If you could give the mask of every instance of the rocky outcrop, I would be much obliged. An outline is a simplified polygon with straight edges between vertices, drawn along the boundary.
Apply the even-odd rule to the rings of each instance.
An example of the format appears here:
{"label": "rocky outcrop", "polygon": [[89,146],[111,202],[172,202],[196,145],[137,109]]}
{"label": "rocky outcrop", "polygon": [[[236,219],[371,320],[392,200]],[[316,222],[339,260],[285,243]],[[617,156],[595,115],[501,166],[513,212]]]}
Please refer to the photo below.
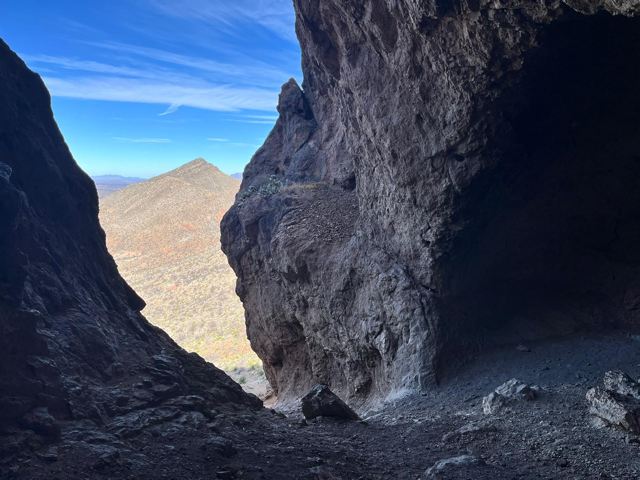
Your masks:
{"label": "rocky outcrop", "polygon": [[165,333],[149,324],[139,312],[146,305],[123,280],[105,246],[105,236],[98,222],[98,197],[93,182],[76,164],[53,118],[48,92],[39,76],[31,70],[0,40],[0,463],[26,455],[43,444],[64,438],[70,424],[81,425],[84,435],[75,430],[76,440],[102,432],[106,442],[137,435],[148,424],[157,424],[179,418],[181,412],[193,412],[210,417],[213,409],[256,408],[260,402],[246,394],[220,370],[178,347]]}
{"label": "rocky outcrop", "polygon": [[[315,383],[325,384],[356,407],[402,390],[428,388],[483,347],[508,343],[516,344],[551,335],[637,323],[640,304],[640,257],[635,246],[640,239],[639,142],[638,138],[640,93],[635,89],[640,72],[638,1],[520,0],[408,1],[294,0],[305,78],[302,91],[292,80],[282,88],[277,126],[246,168],[238,200],[223,221],[223,247],[239,278],[237,290],[245,306],[249,340],[264,362],[268,378],[283,402],[302,395]],[[255,194],[274,174],[283,187]]]}

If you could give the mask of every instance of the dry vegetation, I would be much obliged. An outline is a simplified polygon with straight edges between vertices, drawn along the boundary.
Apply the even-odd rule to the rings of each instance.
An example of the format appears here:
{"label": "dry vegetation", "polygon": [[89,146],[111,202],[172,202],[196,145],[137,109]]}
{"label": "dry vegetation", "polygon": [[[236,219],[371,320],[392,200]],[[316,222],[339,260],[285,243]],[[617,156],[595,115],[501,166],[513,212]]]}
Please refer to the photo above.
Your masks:
{"label": "dry vegetation", "polygon": [[252,350],[246,337],[243,308],[234,291],[236,278],[220,248],[219,222],[232,202],[241,182],[224,174],[212,165],[198,159],[173,171],[144,182],[130,186],[102,200],[100,218],[107,235],[108,248],[115,259],[122,275],[147,302],[144,314],[151,322],[167,331],[175,341],[187,350],[196,352],[219,367],[231,372],[261,367],[260,361]]}

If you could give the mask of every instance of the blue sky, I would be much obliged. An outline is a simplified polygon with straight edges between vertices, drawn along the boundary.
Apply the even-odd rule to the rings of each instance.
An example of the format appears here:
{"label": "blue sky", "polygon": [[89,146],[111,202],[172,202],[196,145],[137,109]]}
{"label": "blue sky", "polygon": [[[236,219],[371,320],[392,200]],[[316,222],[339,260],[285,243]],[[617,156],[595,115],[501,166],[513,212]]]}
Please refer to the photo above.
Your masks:
{"label": "blue sky", "polygon": [[41,74],[51,93],[55,117],[78,163],[89,175],[112,174],[147,177],[163,173],[201,156],[229,174],[241,171],[275,124],[277,98],[281,85],[292,77],[301,82],[300,53],[294,30],[294,14],[291,0],[85,0],[2,0],[0,7],[0,36],[24,59],[31,69]]}

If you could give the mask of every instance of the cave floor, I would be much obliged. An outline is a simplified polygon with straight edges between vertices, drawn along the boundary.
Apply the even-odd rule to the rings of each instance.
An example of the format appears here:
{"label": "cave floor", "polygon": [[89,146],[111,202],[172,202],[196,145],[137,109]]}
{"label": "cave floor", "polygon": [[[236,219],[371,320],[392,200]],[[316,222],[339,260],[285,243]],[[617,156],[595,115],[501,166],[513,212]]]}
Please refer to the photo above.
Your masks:
{"label": "cave floor", "polygon": [[[97,462],[73,440],[73,432],[67,432],[62,443],[57,446],[57,461],[47,459],[46,452],[21,464],[12,474],[16,478],[63,479],[72,478],[185,479],[243,478],[252,479],[389,479],[428,478],[424,471],[440,460],[468,454],[482,460],[481,464],[445,470],[440,478],[471,479],[586,478],[610,478],[627,479],[640,477],[640,444],[623,432],[600,424],[588,413],[585,394],[589,387],[601,385],[604,371],[620,369],[635,377],[640,374],[640,336],[619,333],[610,337],[576,338],[528,345],[532,352],[522,352],[510,347],[487,353],[467,366],[454,378],[428,394],[405,396],[364,414],[365,422],[349,422],[327,419],[305,423],[298,412],[289,412],[286,418],[272,410],[223,416],[215,420],[219,433],[232,441],[238,453],[228,452],[221,458],[210,426],[194,423],[146,430],[134,437],[104,448],[118,447],[117,458]],[[483,415],[481,398],[512,377],[540,387],[540,395],[536,400],[517,404],[494,415]],[[452,433],[467,425],[479,426],[478,430],[462,434]]]}

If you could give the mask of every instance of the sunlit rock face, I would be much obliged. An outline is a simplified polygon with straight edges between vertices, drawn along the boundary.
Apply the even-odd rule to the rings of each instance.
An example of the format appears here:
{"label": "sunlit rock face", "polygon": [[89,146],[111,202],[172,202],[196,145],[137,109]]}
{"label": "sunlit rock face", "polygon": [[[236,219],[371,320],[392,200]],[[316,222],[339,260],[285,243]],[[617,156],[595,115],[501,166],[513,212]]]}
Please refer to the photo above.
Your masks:
{"label": "sunlit rock face", "polygon": [[[255,407],[258,400],[248,396],[220,370],[178,347],[164,332],[150,325],[140,313],[145,304],[123,280],[106,248],[104,234],[98,222],[98,199],[94,183],[76,164],[53,118],[49,95],[40,77],[34,73],[0,39],[0,465],[64,435],[63,422],[84,422],[83,430],[104,430],[132,412],[143,418],[153,418],[152,409],[173,401],[167,412],[186,402],[179,399],[191,398],[191,410],[221,408],[237,404],[238,408]],[[195,407],[193,394],[200,397]]]}
{"label": "sunlit rock face", "polygon": [[492,1],[334,0],[325,2],[294,0],[305,78],[301,91],[293,81],[286,84],[280,98],[280,118],[270,136],[247,167],[238,199],[223,221],[223,246],[239,278],[237,290],[244,303],[250,342],[264,361],[268,378],[283,401],[293,400],[317,382],[326,384],[348,401],[360,406],[406,389],[426,389],[484,347],[580,331],[637,323],[640,304],[640,152],[640,20],[632,17],[640,11],[639,1]]}

